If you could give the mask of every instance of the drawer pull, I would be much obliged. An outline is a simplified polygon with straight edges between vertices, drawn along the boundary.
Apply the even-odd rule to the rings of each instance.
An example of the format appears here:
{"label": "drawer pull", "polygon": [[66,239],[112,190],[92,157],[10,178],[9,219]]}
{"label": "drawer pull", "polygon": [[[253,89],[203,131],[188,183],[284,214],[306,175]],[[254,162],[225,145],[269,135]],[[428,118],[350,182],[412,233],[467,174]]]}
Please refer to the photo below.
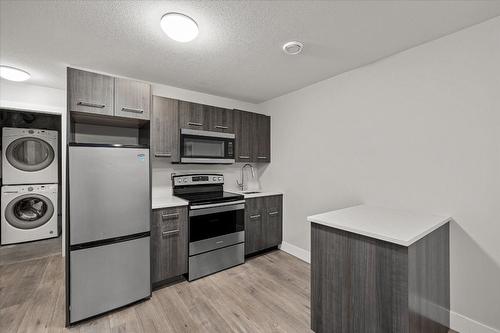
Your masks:
{"label": "drawer pull", "polygon": [[269,215],[276,215],[280,212],[277,211],[273,211],[275,212],[269,212]]}
{"label": "drawer pull", "polygon": [[203,125],[202,123],[192,122],[188,122],[187,124],[191,126],[203,126]]}
{"label": "drawer pull", "polygon": [[252,215],[251,214],[250,219],[254,219],[262,217],[261,216],[261,214],[255,214],[257,215]]}
{"label": "drawer pull", "polygon": [[178,219],[179,217],[179,213],[172,213],[168,214],[162,214],[162,218],[163,220],[168,219]]}
{"label": "drawer pull", "polygon": [[99,108],[103,108],[107,105],[103,104],[99,104],[91,103],[80,101],[76,104],[79,105],[88,107]]}
{"label": "drawer pull", "polygon": [[145,111],[142,109],[130,108],[126,107],[122,107],[121,110],[126,112],[137,113],[142,113]]}
{"label": "drawer pull", "polygon": [[221,244],[225,241],[217,241],[216,244]]}
{"label": "drawer pull", "polygon": [[175,234],[179,233],[179,229],[175,229],[177,230],[165,231],[163,231],[162,234],[162,236],[166,236]]}
{"label": "drawer pull", "polygon": [[173,155],[170,153],[166,152],[164,153],[160,152],[156,152],[155,155],[155,157],[170,157]]}
{"label": "drawer pull", "polygon": [[225,130],[229,128],[226,126],[217,125],[216,127],[215,125],[215,128],[220,129],[224,129]]}
{"label": "drawer pull", "polygon": [[240,154],[239,158],[242,159],[248,159],[251,157],[247,156],[241,156]]}
{"label": "drawer pull", "polygon": [[264,156],[259,156],[256,158],[261,159],[268,159],[268,157]]}

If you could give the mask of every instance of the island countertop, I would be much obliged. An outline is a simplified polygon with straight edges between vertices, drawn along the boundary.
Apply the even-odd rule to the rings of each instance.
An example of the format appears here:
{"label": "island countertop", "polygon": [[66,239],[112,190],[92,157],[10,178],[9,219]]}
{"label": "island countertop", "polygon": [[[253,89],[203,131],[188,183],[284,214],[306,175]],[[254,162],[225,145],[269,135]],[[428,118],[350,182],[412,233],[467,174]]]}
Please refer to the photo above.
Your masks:
{"label": "island countertop", "polygon": [[405,246],[409,246],[443,225],[451,220],[451,217],[415,212],[364,205],[360,205],[309,216],[307,219],[308,222],[316,223],[354,233]]}

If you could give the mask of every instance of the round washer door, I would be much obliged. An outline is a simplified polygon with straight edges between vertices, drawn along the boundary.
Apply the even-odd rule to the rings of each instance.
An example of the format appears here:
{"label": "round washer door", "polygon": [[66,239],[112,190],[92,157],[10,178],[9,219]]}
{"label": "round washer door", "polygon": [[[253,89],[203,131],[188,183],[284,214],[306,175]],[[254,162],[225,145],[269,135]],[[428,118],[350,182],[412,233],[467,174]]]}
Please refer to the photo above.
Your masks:
{"label": "round washer door", "polygon": [[19,170],[30,172],[34,172],[39,171],[49,166],[53,162],[55,155],[52,146],[47,142],[39,138],[31,137],[25,137],[14,140],[7,146],[5,154],[7,160],[12,166]]}
{"label": "round washer door", "polygon": [[50,220],[54,213],[54,207],[51,201],[45,196],[38,194],[24,194],[12,200],[7,206],[4,213],[7,222],[15,228],[27,230],[28,229],[33,229],[42,226]]}

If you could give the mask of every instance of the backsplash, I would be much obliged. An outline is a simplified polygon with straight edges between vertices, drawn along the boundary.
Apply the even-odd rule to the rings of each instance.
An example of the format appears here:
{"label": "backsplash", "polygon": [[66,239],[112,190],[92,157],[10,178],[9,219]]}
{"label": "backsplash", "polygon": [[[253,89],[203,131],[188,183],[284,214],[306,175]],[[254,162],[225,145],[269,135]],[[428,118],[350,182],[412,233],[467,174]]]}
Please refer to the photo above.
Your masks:
{"label": "backsplash", "polygon": [[[219,173],[224,175],[225,179],[224,189],[227,191],[238,191],[239,189],[236,180],[241,181],[241,167],[245,164],[241,163],[238,163],[230,165],[204,165],[182,164],[172,164],[166,161],[152,161],[152,188],[172,188],[171,177],[171,173]],[[266,168],[267,164],[261,164],[251,163],[254,168],[255,173],[255,177],[252,182],[250,182],[251,172],[249,168],[245,168],[245,184],[249,184],[252,190],[260,186],[259,178],[263,170]]]}

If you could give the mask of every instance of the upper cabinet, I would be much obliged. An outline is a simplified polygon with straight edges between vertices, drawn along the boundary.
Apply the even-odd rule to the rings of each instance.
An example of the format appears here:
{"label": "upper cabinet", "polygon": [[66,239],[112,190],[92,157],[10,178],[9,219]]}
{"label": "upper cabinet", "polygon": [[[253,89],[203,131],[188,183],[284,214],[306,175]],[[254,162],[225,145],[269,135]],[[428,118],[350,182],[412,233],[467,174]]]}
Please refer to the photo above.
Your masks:
{"label": "upper cabinet", "polygon": [[151,88],[149,84],[132,80],[119,78],[115,78],[105,75],[69,68],[68,69],[68,103],[70,111],[98,115],[125,118],[130,118],[141,121],[150,120]]}
{"label": "upper cabinet", "polygon": [[260,114],[256,114],[256,120],[255,122],[256,126],[255,133],[256,143],[254,146],[255,152],[256,162],[270,162],[270,136],[271,130],[270,117],[265,115]]}
{"label": "upper cabinet", "polygon": [[209,108],[211,107],[201,104],[184,101],[179,101],[179,128],[185,128],[199,130],[209,130]]}
{"label": "upper cabinet", "polygon": [[223,108],[210,106],[209,109],[209,130],[212,131],[230,133],[234,133],[233,116],[233,111]]}
{"label": "upper cabinet", "polygon": [[136,81],[120,78],[115,78],[115,102],[114,115],[121,117],[141,119],[147,120],[150,119],[151,89],[151,86],[147,83]]}
{"label": "upper cabinet", "polygon": [[249,112],[238,110],[234,110],[234,126],[236,138],[236,153],[235,158],[236,162],[254,162],[255,160],[254,147],[253,147],[255,139],[254,133],[255,131],[255,114]]}
{"label": "upper cabinet", "polygon": [[153,96],[153,104],[151,118],[151,150],[153,158],[158,159],[166,159],[172,162],[179,162],[179,101],[175,99],[165,98],[166,97]]}
{"label": "upper cabinet", "polygon": [[114,112],[113,96],[114,90],[114,82],[112,77],[71,68],[68,68],[67,76],[68,96],[68,103],[70,111],[89,113],[95,114],[112,116]]}

